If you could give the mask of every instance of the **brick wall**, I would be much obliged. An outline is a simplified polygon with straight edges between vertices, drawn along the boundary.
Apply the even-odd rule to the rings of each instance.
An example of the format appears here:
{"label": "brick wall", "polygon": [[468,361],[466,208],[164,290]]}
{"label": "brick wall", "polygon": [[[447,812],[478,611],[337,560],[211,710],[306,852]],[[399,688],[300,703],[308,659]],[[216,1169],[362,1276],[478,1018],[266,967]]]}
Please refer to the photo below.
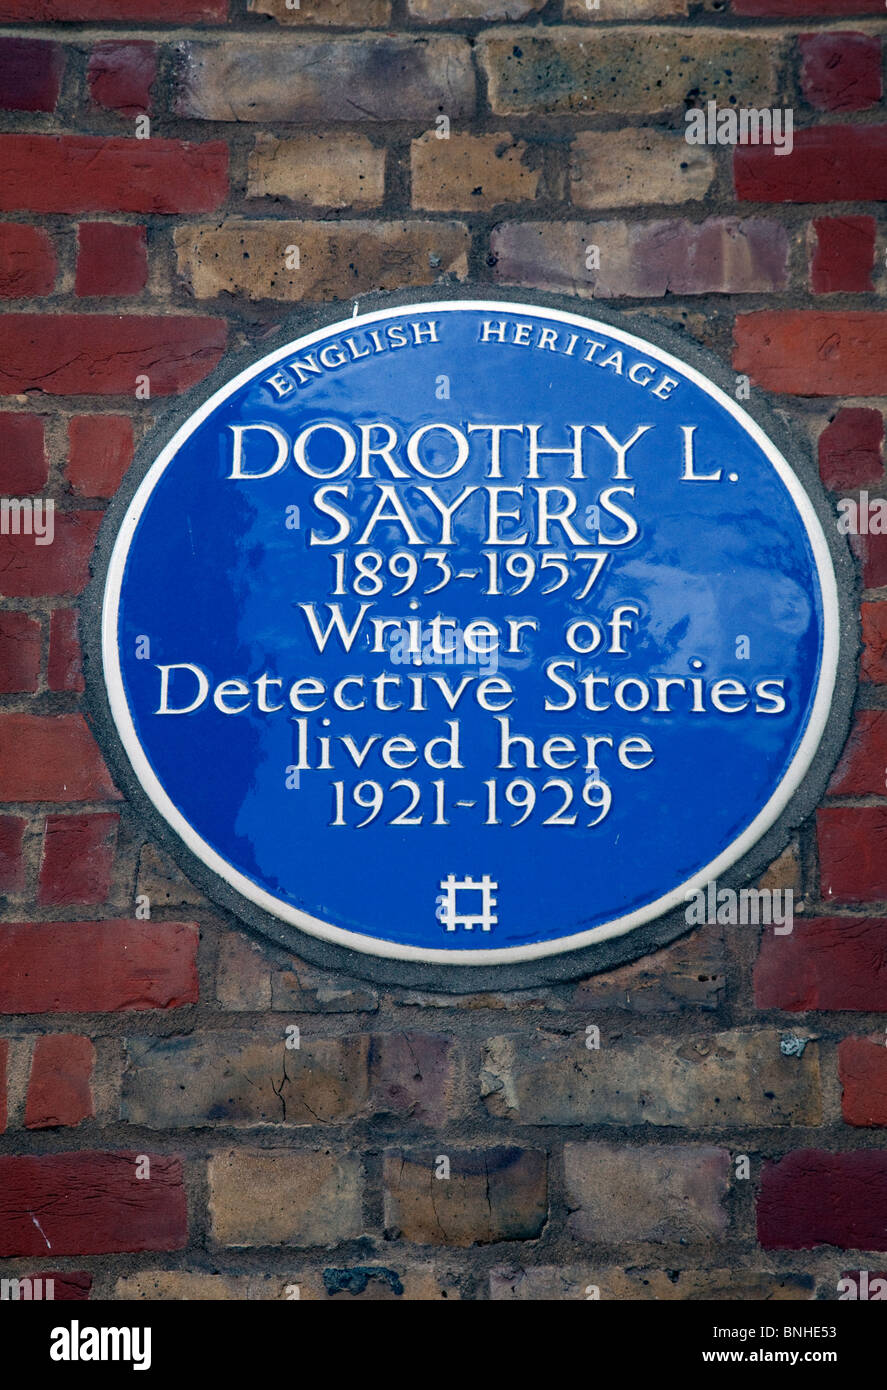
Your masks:
{"label": "brick wall", "polygon": [[[0,352],[0,494],[56,500],[54,544],[0,535],[0,1251],[2,1272],[53,1276],[58,1297],[187,1298],[346,1298],[584,1298],[591,1284],[606,1298],[833,1298],[843,1270],[879,1267],[887,1242],[887,674],[887,535],[857,538],[864,646],[856,723],[824,804],[764,880],[794,890],[803,913],[790,936],[709,925],[641,962],[570,985],[457,999],[331,975],[247,938],[162,858],[113,786],[83,713],[77,612],[98,524],[146,428],[231,349],[256,348],[289,308],[447,278],[551,290],[667,319],[720,354],[791,417],[835,495],[884,494],[883,443],[887,374],[885,231],[878,204],[887,192],[882,0],[599,0],[358,0],[132,0],[0,0],[0,295],[6,300]],[[687,145],[684,107],[708,102],[795,110],[794,151]],[[601,247],[601,269],[586,270],[585,245]],[[286,267],[288,245],[300,246],[300,270]]]}

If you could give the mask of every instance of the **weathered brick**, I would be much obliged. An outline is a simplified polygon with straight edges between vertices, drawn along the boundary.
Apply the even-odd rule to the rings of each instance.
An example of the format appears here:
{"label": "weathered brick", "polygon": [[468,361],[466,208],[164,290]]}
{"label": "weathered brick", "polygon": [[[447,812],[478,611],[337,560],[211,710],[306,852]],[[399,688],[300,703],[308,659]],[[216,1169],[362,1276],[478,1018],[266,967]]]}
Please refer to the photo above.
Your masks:
{"label": "weathered brick", "polygon": [[876,709],[860,709],[856,714],[849,738],[829,784],[828,792],[830,796],[884,796],[887,791],[887,711]]}
{"label": "weathered brick", "polygon": [[[187,1219],[181,1160],[174,1156],[115,1152],[80,1152],[32,1156],[0,1156],[0,1256],[45,1256],[50,1249],[54,1256],[98,1254],[147,1250],[180,1250],[187,1242]],[[139,1176],[141,1158],[150,1161],[150,1178]]]}
{"label": "weathered brick", "polygon": [[6,223],[0,225],[0,298],[8,299],[38,297],[52,293],[56,276],[56,256],[50,235],[43,228]]}
{"label": "weathered brick", "polygon": [[866,216],[846,216],[842,217],[816,219],[812,224],[815,242],[811,259],[811,286],[815,294],[843,292],[867,292],[873,289],[871,278],[875,253],[876,224],[874,218]]}
{"label": "weathered brick", "polygon": [[88,415],[71,417],[68,424],[69,451],[65,478],[75,495],[82,497],[109,498],[115,494],[132,459],[134,447],[133,425],[130,417],[115,415]]}
{"label": "weathered brick", "polygon": [[448,1038],[419,1032],[322,1038],[305,1033],[298,1048],[289,1048],[282,1023],[276,1036],[229,1032],[163,1039],[130,1039],[121,1110],[124,1120],[155,1128],[198,1125],[306,1125],[342,1123],[372,1114],[396,1114],[421,1123],[441,1123],[447,1116],[455,1072]]}
{"label": "weathered brick", "polygon": [[734,184],[737,198],[756,202],[799,203],[884,200],[887,194],[887,125],[856,126],[829,124],[795,130],[791,153],[776,153],[774,146],[744,145],[735,147],[733,159]]}
{"label": "weathered brick", "polygon": [[0,1013],[101,1012],[179,1007],[197,1001],[196,954],[199,930],[193,924],[111,920],[98,922],[0,923]]}
{"label": "weathered brick", "polygon": [[296,25],[371,28],[388,24],[391,14],[391,0],[301,0],[297,8],[287,7],[286,0],[249,0],[248,8],[251,13],[268,16],[285,25]]}
{"label": "weathered brick", "polygon": [[524,18],[544,8],[546,0],[407,0],[407,6],[410,17],[429,24],[441,23],[452,20],[516,20]]}
{"label": "weathered brick", "polygon": [[790,890],[797,896],[801,896],[802,890],[801,864],[797,842],[792,842],[786,848],[759,878],[756,886],[763,890]]}
{"label": "weathered brick", "polygon": [[862,407],[841,407],[819,437],[818,445],[819,472],[825,486],[836,491],[846,491],[883,479],[884,418],[880,410]]}
{"label": "weathered brick", "polygon": [[418,1264],[404,1269],[399,1261],[395,1267],[373,1263],[352,1265],[341,1268],[327,1267],[323,1271],[300,1269],[289,1275],[258,1274],[236,1275],[173,1270],[146,1270],[117,1279],[114,1296],[123,1300],[216,1301],[291,1301],[293,1284],[299,1288],[299,1301],[370,1301],[399,1300],[406,1301],[459,1300],[460,1292],[456,1278],[427,1264]]}
{"label": "weathered brick", "polygon": [[378,992],[366,982],[333,972],[317,969],[294,957],[289,964],[273,971],[271,977],[271,1008],[277,1010],[293,1010],[322,1013],[357,1012],[364,1011],[375,1012],[379,1006]]}
{"label": "weathered brick", "polygon": [[686,95],[692,89],[701,101],[712,99],[726,102],[731,94],[741,90],[744,102],[753,106],[767,106],[775,90],[774,60],[770,37],[710,30],[697,32],[658,27],[602,29],[591,39],[586,29],[565,26],[552,28],[494,30],[480,36],[477,49],[487,74],[490,105],[496,114],[599,114],[660,113],[683,107]]}
{"label": "weathered brick", "polygon": [[5,1038],[0,1038],[0,1134],[4,1134],[7,1124],[7,1075],[8,1043]]}
{"label": "weathered brick", "polygon": [[411,144],[412,203],[415,208],[435,211],[488,209],[511,202],[530,201],[535,198],[541,175],[541,152],[505,133],[483,134],[451,133],[448,140],[439,140],[435,132],[427,132]]}
{"label": "weathered brick", "polygon": [[250,1033],[205,1033],[183,1037],[128,1039],[121,1112],[124,1121],[154,1128],[200,1125],[308,1125],[337,1124],[352,1120],[367,1111],[369,1094],[369,1037],[361,1036],[321,1039],[305,1034],[298,1049],[288,1049],[282,1023],[277,1038],[256,1038]]}
{"label": "weathered brick", "polygon": [[842,1087],[842,1112],[844,1120],[849,1124],[862,1127],[876,1127],[887,1126],[887,1049],[882,1038],[847,1037],[841,1040],[838,1051],[839,1077]]}
{"label": "weathered brick", "polygon": [[116,21],[156,21],[180,25],[187,23],[222,22],[228,15],[228,0],[0,0],[0,20],[34,20],[54,22],[107,20]]}
{"label": "weathered brick", "polygon": [[851,111],[864,110],[880,102],[882,94],[882,57],[880,37],[872,34],[831,30],[825,33],[801,34],[798,39],[802,62],[800,76],[802,93],[807,101],[816,108],[827,111]]}
{"label": "weathered brick", "polygon": [[321,970],[291,956],[284,964],[271,959],[266,949],[252,944],[238,932],[228,932],[220,942],[216,978],[217,999],[223,1008],[234,1011],[276,1010],[300,1013],[328,1013],[375,1012],[379,1006],[378,992],[367,983],[333,972]]}
{"label": "weathered brick", "polygon": [[187,118],[273,122],[293,120],[308,125],[317,121],[369,120],[433,120],[442,110],[453,120],[474,114],[475,82],[469,45],[463,38],[366,35],[352,38],[306,38],[295,45],[240,38],[212,43],[183,43],[176,113]]}
{"label": "weathered brick", "polygon": [[23,802],[67,802],[116,798],[117,793],[87,724],[80,714],[48,716],[4,711],[0,716],[0,801]]}
{"label": "weathered brick", "polygon": [[95,1114],[91,1083],[95,1062],[95,1051],[92,1041],[84,1036],[64,1034],[50,1034],[36,1038],[27,1090],[25,1124],[28,1129],[39,1129],[75,1126]]}
{"label": "weathered brick", "polygon": [[[176,229],[175,238],[180,272],[188,278],[196,298],[210,298],[225,293],[241,293],[250,299],[305,300],[331,300],[380,289],[431,284],[447,273],[466,278],[469,234],[463,225],[440,222],[372,223],[367,221],[327,223],[269,221],[253,222],[233,219],[218,228],[188,225]],[[286,253],[289,246],[298,246],[300,269],[287,269]]]}
{"label": "weathered brick", "polygon": [[887,920],[875,918],[839,918],[796,919],[792,935],[777,938],[768,932],[763,936],[760,953],[754,972],[755,1002],[759,1008],[775,1008],[793,1011],[824,1010],[887,1011]]}
{"label": "weathered brick", "polygon": [[489,1278],[489,1296],[493,1301],[542,1301],[585,1300],[594,1296],[591,1291],[597,1288],[600,1300],[661,1301],[774,1301],[807,1300],[815,1298],[815,1281],[812,1275],[763,1272],[729,1268],[668,1270],[604,1267],[591,1264],[584,1267],[543,1265],[512,1269],[501,1267],[492,1269]]}
{"label": "weathered brick", "polygon": [[577,1007],[613,1008],[640,1014],[681,1011],[686,1008],[715,1009],[722,1000],[725,987],[726,959],[722,934],[716,926],[706,924],[673,945],[644,957],[640,960],[582,981],[576,986],[574,998]]}
{"label": "weathered brick", "polygon": [[887,856],[884,852],[887,841],[887,807],[860,807],[824,806],[817,813],[817,834],[820,862],[821,894],[822,900],[846,903],[862,903],[887,899]]}
{"label": "weathered brick", "polygon": [[0,39],[0,109],[48,112],[54,111],[57,102],[64,65],[64,51],[58,43],[38,39],[6,37]]}
{"label": "weathered brick", "polygon": [[132,212],[193,213],[215,210],[224,201],[228,190],[228,146],[220,141],[192,144],[176,140],[45,134],[7,134],[0,136],[0,211],[24,210],[40,213]]}
{"label": "weathered brick", "polygon": [[883,394],[887,362],[887,314],[868,311],[827,312],[788,310],[765,310],[736,316],[733,366],[766,390],[812,396]]}
{"label": "weathered brick", "polygon": [[403,1029],[394,1032],[374,1035],[371,1042],[370,1071],[373,1110],[377,1113],[408,1118],[416,1124],[444,1124],[450,1115],[456,1074],[456,1062],[451,1039],[444,1035]]}
{"label": "weathered brick", "polygon": [[2,611],[0,615],[0,693],[35,692],[39,681],[42,642],[42,630],[39,621],[28,613],[16,611]]}
{"label": "weathered brick", "polygon": [[151,90],[157,74],[157,52],[155,43],[140,41],[122,41],[110,40],[95,45],[90,56],[88,67],[88,79],[91,99],[94,105],[131,117],[149,112],[151,108]]}
{"label": "weathered brick", "polygon": [[861,605],[861,626],[863,649],[860,666],[860,676],[862,680],[878,684],[887,683],[887,603],[880,601],[868,601]]}
{"label": "weathered brick", "polygon": [[373,145],[366,136],[347,131],[300,135],[281,139],[269,134],[258,135],[248,163],[247,197],[256,198],[271,196],[312,207],[364,209],[378,206],[384,199],[386,150]]}
{"label": "weathered brick", "polygon": [[[491,237],[491,249],[496,258],[495,275],[498,282],[530,285],[552,291],[568,292],[583,297],[659,297],[669,293],[685,294],[774,292],[788,286],[788,237],[784,228],[766,219],[710,218],[697,225],[678,219],[645,223],[618,221],[579,223],[509,223],[495,228]],[[586,268],[587,247],[599,247],[600,269]]]}
{"label": "weathered brick", "polygon": [[572,204],[584,209],[606,209],[661,204],[676,204],[703,199],[712,183],[715,167],[712,152],[702,147],[688,145],[681,135],[647,128],[631,129],[617,131],[584,131],[577,134],[570,147],[569,187]]}
{"label": "weathered brick", "polygon": [[47,817],[39,879],[38,902],[43,905],[97,904],[105,902],[110,891],[119,818],[116,813],[91,813],[80,815],[52,815]]}
{"label": "weathered brick", "polygon": [[764,1162],[757,1205],[758,1242],[766,1249],[808,1249],[821,1245],[870,1250],[887,1250],[887,1153],[866,1151],[838,1154],[809,1149],[792,1152],[777,1162]]}
{"label": "weathered brick", "polygon": [[78,297],[105,295],[125,296],[137,294],[146,286],[148,275],[148,263],[146,229],[142,226],[111,223],[83,223],[78,228],[78,253],[75,288]]}
{"label": "weathered brick", "polygon": [[434,1176],[439,1155],[432,1152],[388,1152],[384,1156],[385,1226],[395,1239],[399,1236],[414,1243],[463,1247],[499,1241],[529,1239],[539,1235],[546,1220],[548,1207],[546,1155],[534,1150],[499,1147],[446,1153],[450,1166],[449,1178]]}
{"label": "weathered brick", "polygon": [[35,314],[8,314],[4,321],[5,358],[0,367],[0,393],[16,394],[34,389],[58,395],[96,394],[134,396],[137,376],[148,375],[152,397],[179,393],[204,378],[219,361],[226,341],[226,325],[221,319],[201,317],[79,314],[54,315],[50,318]]}
{"label": "weathered brick", "polygon": [[76,612],[72,609],[59,609],[53,611],[50,618],[50,637],[47,676],[49,689],[53,691],[69,691],[80,693],[84,688],[82,653],[78,636]]}
{"label": "weathered brick", "polygon": [[683,17],[688,14],[688,0],[597,0],[597,5],[589,7],[587,0],[565,0],[564,14],[566,19],[576,22],[584,20],[591,22],[623,20],[631,22],[655,18]]}
{"label": "weathered brick", "polygon": [[358,1237],[363,1231],[362,1202],[363,1183],[360,1159],[356,1153],[337,1155],[329,1150],[299,1152],[291,1149],[267,1149],[259,1151],[241,1149],[215,1153],[209,1163],[210,1205],[213,1239],[223,1246],[324,1246]]}
{"label": "weathered brick", "polygon": [[618,1245],[634,1241],[662,1244],[689,1244],[723,1239],[728,1223],[723,1203],[729,1188],[731,1157],[727,1150],[710,1146],[682,1145],[637,1147],[613,1144],[567,1142],[563,1149],[570,1232],[578,1239]]}
{"label": "weathered brick", "polygon": [[852,549],[862,563],[864,589],[875,589],[887,585],[887,534],[849,535]]}
{"label": "weathered brick", "polygon": [[45,446],[43,417],[35,414],[0,412],[0,490],[5,496],[37,493],[44,487],[48,476],[48,459]]}
{"label": "weathered brick", "polygon": [[178,867],[151,845],[146,843],[140,854],[137,888],[138,895],[145,895],[153,908],[163,908],[202,905],[205,901],[201,893],[194,888]]}
{"label": "weathered brick", "polygon": [[22,818],[14,815],[0,814],[0,893],[9,893],[22,891],[25,883],[25,872],[22,851],[24,833],[28,823]]}
{"label": "weathered brick", "polygon": [[599,1049],[588,1050],[584,1030],[565,1038],[539,1032],[500,1036],[487,1040],[480,1085],[488,1113],[526,1125],[643,1125],[717,1128],[752,1126],[815,1125],[821,1121],[819,1061],[815,1044],[805,1048],[802,1058],[782,1056],[776,1032],[745,1033],[740,1030],[690,1037],[675,1041],[602,1038]]}
{"label": "weathered brick", "polygon": [[227,931],[219,942],[216,972],[216,999],[223,1009],[237,1012],[267,1010],[271,1007],[271,977],[273,965],[265,949],[248,941],[239,932]]}
{"label": "weathered brick", "polygon": [[61,512],[56,510],[53,517],[52,543],[38,543],[34,534],[27,534],[23,527],[18,533],[0,534],[0,594],[11,597],[57,596],[79,594],[89,580],[89,565],[102,515],[96,511]]}

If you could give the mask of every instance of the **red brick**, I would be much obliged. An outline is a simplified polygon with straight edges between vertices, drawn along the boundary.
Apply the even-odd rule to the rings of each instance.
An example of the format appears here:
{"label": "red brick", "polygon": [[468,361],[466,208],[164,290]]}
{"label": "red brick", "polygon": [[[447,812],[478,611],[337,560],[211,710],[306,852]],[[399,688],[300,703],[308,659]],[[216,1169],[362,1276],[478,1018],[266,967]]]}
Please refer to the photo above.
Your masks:
{"label": "red brick", "polygon": [[156,78],[157,68],[156,45],[150,42],[132,41],[123,42],[107,41],[95,45],[88,64],[88,78],[92,102],[97,106],[131,117],[150,111],[151,105],[151,88]]}
{"label": "red brick", "polygon": [[861,679],[878,684],[887,683],[887,602],[869,601],[862,604],[861,609],[863,649],[860,670]]}
{"label": "red brick", "polygon": [[7,1065],[8,1045],[6,1039],[0,1037],[0,1135],[5,1131],[7,1120]]}
{"label": "red brick", "polygon": [[887,1048],[882,1038],[876,1042],[863,1037],[848,1037],[840,1042],[838,1051],[839,1077],[843,1088],[842,1101],[843,1118],[849,1124],[862,1127],[887,1126]]}
{"label": "red brick", "polygon": [[2,611],[0,615],[0,693],[34,692],[37,688],[39,678],[42,635],[40,622],[27,613],[15,611]]}
{"label": "red brick", "polygon": [[39,1156],[0,1156],[0,1256],[45,1256],[50,1250],[54,1256],[181,1249],[187,1241],[187,1213],[181,1159],[168,1155],[149,1155],[150,1177],[138,1178],[140,1154],[120,1152],[71,1152]]}
{"label": "red brick", "polygon": [[46,231],[36,227],[5,223],[0,225],[0,298],[25,298],[46,295],[53,291],[56,275],[56,259],[52,241]]}
{"label": "red brick", "polygon": [[866,109],[878,103],[882,97],[881,42],[878,36],[857,32],[830,31],[825,33],[800,35],[798,40],[802,56],[801,87],[805,99],[816,108],[827,111],[856,111]]}
{"label": "red brick", "polygon": [[66,135],[8,134],[0,137],[0,211],[26,210],[41,213],[132,212],[175,213],[213,211],[224,201],[228,188],[228,146],[222,142],[188,143],[176,140]]}
{"label": "red brick", "polygon": [[48,478],[48,460],[45,447],[43,417],[33,414],[0,412],[0,493],[9,497],[40,492]]}
{"label": "red brick", "polygon": [[819,473],[825,486],[835,491],[849,491],[869,483],[882,480],[883,474],[884,418],[879,410],[863,407],[844,407],[839,410],[820,435],[818,443]]}
{"label": "red brick", "polygon": [[879,201],[887,198],[887,125],[829,125],[795,130],[791,154],[776,154],[772,146],[737,146],[734,151],[733,167],[735,188],[738,198],[757,202],[812,203],[843,201]]}
{"label": "red brick", "polygon": [[102,515],[99,511],[60,512],[57,508],[54,513],[54,537],[51,544],[38,544],[33,535],[19,534],[0,535],[0,594],[11,597],[21,597],[74,595],[81,592],[89,579],[89,563]]}
{"label": "red brick", "polygon": [[874,218],[866,216],[848,216],[842,217],[815,219],[813,225],[816,241],[811,262],[811,284],[814,293],[867,292],[873,289],[871,278],[875,253],[876,224]]}
{"label": "red brick", "polygon": [[0,893],[19,892],[24,888],[25,880],[24,863],[21,855],[24,834],[27,823],[24,819],[16,816],[0,814]]}
{"label": "red brick", "polygon": [[74,493],[81,497],[109,498],[114,495],[132,460],[134,445],[133,424],[128,416],[78,416],[71,419],[68,426],[69,448],[68,463],[65,476]]}
{"label": "red brick", "polygon": [[883,14],[882,0],[732,0],[731,10],[734,14],[750,16],[795,18],[810,15],[840,16],[845,15]]}
{"label": "red brick", "polygon": [[156,21],[179,25],[186,23],[224,22],[228,13],[228,0],[0,0],[0,20],[53,22],[106,20],[122,22],[129,21]]}
{"label": "red brick", "polygon": [[25,1117],[25,1128],[36,1129],[74,1126],[95,1114],[91,1083],[95,1062],[95,1050],[91,1039],[78,1035],[51,1034],[36,1038],[27,1090]]}
{"label": "red brick", "polygon": [[863,586],[867,589],[874,589],[887,585],[887,534],[850,535],[849,539],[853,550],[862,563],[863,569]]}
{"label": "red brick", "polygon": [[76,611],[69,609],[57,609],[51,613],[48,667],[48,686],[51,691],[81,693],[85,687],[82,666],[82,653],[78,637]]}
{"label": "red brick", "polygon": [[78,232],[78,254],[75,291],[79,297],[102,295],[137,295],[147,284],[148,268],[146,230],[143,226],[111,223],[85,223],[80,225]]}
{"label": "red brick", "polygon": [[857,712],[852,730],[839,763],[833,774],[828,790],[829,796],[887,796],[887,710],[864,709]]}
{"label": "red brick", "polygon": [[115,799],[119,797],[84,718],[80,714],[40,715],[12,712],[0,713],[0,801],[19,802],[65,802]]}
{"label": "red brick", "polygon": [[821,896],[824,901],[833,900],[844,903],[862,903],[887,899],[887,807],[864,807],[826,806],[817,811],[817,830],[820,862]]}
{"label": "red brick", "polygon": [[837,312],[764,310],[736,316],[734,366],[737,372],[748,374],[756,384],[770,391],[812,396],[853,395],[882,395],[887,374],[887,314],[862,311]]}
{"label": "red brick", "polygon": [[51,112],[56,107],[64,64],[64,54],[60,44],[41,40],[7,37],[0,39],[0,109]]}
{"label": "red brick", "polygon": [[760,1008],[775,1008],[791,1011],[824,1010],[887,1011],[887,919],[858,919],[846,918],[795,919],[793,933],[781,938],[765,932],[754,973],[755,1003]]}
{"label": "red brick", "polygon": [[38,902],[43,905],[97,904],[105,901],[110,891],[119,818],[115,813],[95,813],[83,815],[47,816],[44,836],[43,855],[40,871]]}
{"label": "red brick", "polygon": [[757,1204],[758,1241],[765,1249],[809,1249],[819,1245],[871,1250],[887,1250],[887,1152],[861,1151],[846,1153],[829,1153],[813,1149],[792,1151],[778,1162],[764,1162]]}
{"label": "red brick", "polygon": [[0,393],[16,394],[33,389],[56,394],[135,395],[137,375],[149,376],[151,396],[176,394],[206,377],[220,359],[226,339],[226,324],[221,319],[202,317],[119,315],[60,315],[47,318],[39,315],[9,314],[4,318],[4,360],[0,365]]}
{"label": "red brick", "polygon": [[175,1008],[198,1001],[196,957],[199,932],[196,924],[176,922],[157,923],[132,920],[111,920],[94,922],[2,923],[0,929],[0,1014],[134,1011]]}

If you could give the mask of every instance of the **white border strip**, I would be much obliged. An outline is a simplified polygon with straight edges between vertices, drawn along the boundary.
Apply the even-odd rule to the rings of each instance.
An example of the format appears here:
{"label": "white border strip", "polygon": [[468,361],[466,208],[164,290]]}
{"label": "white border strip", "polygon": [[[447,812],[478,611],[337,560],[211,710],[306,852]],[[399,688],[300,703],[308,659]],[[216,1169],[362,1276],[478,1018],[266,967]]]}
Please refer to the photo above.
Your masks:
{"label": "white border strip", "polygon": [[[812,504],[791,467],[753,419],[741,407],[701,373],[660,348],[612,326],[563,311],[505,301],[458,300],[407,305],[366,314],[328,325],[273,352],[235,377],[211,397],[181,426],[150,468],[129,505],[114,544],[106,578],[102,616],[102,647],[104,674],[112,715],[132,767],[155,807],[196,857],[241,895],[271,915],[323,940],[369,955],[427,963],[477,966],[538,959],[571,951],[624,934],[685,902],[688,894],[714,880],[745,855],[779,817],[802,782],[819,745],[828,718],[837,671],[840,626],[837,586],[828,546]],[[465,310],[485,310],[557,321],[603,333],[680,372],[730,413],[767,456],[791,495],[807,531],[817,568],[823,605],[824,635],[819,684],[807,727],[797,751],[776,791],[745,831],[701,871],[655,901],[603,925],[551,941],[500,949],[454,950],[419,947],[380,940],[331,925],[274,897],[235,869],[198,835],[164,790],[146,757],[135,731],[125,693],[116,638],[121,589],[130,545],[142,512],[161,475],[189,436],[233,393],[284,358],[334,334],[409,313],[440,314]]]}

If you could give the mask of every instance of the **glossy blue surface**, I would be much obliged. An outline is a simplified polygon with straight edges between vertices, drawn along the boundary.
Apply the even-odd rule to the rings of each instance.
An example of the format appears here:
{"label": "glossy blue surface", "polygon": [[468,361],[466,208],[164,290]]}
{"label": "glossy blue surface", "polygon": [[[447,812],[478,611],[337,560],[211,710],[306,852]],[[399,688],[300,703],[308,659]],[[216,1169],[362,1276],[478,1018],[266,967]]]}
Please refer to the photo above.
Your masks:
{"label": "glossy blue surface", "polygon": [[[557,941],[645,908],[704,870],[747,829],[785,776],[810,718],[824,638],[823,602],[807,529],[782,478],[740,420],[651,347],[628,347],[611,333],[503,305],[487,310],[419,305],[378,321],[346,325],[258,370],[181,442],[145,501],[123,569],[117,632],[127,713],[159,786],[200,838],[239,874],[287,908],[376,941],[436,950],[489,951]],[[466,466],[441,482],[417,474],[401,444],[391,454],[401,478],[377,455],[370,460],[371,478],[358,478],[359,462],[329,481],[350,491],[325,495],[355,526],[339,545],[310,544],[335,533],[337,522],[316,503],[323,477],[310,477],[293,462],[267,478],[231,478],[235,425],[270,423],[292,440],[316,422],[335,422],[357,439],[359,424],[391,425],[400,440],[434,422],[455,426],[471,444]],[[463,631],[474,620],[527,619],[519,651],[455,664],[425,648],[413,661],[392,627],[375,653],[368,626],[372,617],[431,620],[452,617]],[[497,768],[499,724],[475,702],[477,684],[492,674],[511,682],[510,730],[541,744],[556,735],[576,741],[576,767]],[[283,703],[294,680],[313,676],[329,691],[345,676],[365,678],[343,692],[352,704],[381,673],[400,679],[384,688],[388,704],[416,696],[408,677],[422,676],[426,710],[323,707],[260,712],[256,681],[265,673],[266,704]],[[495,881],[495,922],[448,926],[439,904],[447,876]],[[192,714],[159,714],[161,667],[184,663],[204,672],[210,693]],[[539,486],[564,486],[576,499],[571,522],[584,545],[552,526],[547,546],[537,538]],[[301,605],[315,603],[323,626],[337,601],[348,625],[370,604],[350,654],[335,640],[319,653]],[[385,587],[379,594],[333,596],[338,551],[345,585],[352,581],[357,551],[379,551]],[[711,683],[783,682],[733,714],[712,709]],[[538,424],[540,448],[569,446],[571,425],[583,425],[582,479],[567,455],[543,455],[538,478],[529,478],[529,424]],[[308,438],[305,459],[316,472],[336,472],[343,439],[327,428]],[[420,748],[446,732],[458,720],[462,768],[427,767]],[[380,521],[366,545],[355,544],[386,484],[393,484],[410,523]],[[333,768],[296,772],[300,716],[315,761],[318,735],[331,736]],[[489,487],[521,487],[524,496],[503,494],[502,537],[528,536],[521,545],[489,545]],[[243,470],[270,469],[278,447],[271,435],[243,434]],[[597,620],[602,644],[589,656],[567,649],[564,629],[575,619]],[[449,470],[455,438],[437,430],[417,454],[429,472]],[[416,741],[421,753],[411,769],[384,765],[379,742],[394,735]],[[492,477],[490,432],[467,433],[466,424],[522,423],[525,430],[501,435],[501,477]],[[469,485],[477,488],[454,514],[452,545],[441,541],[441,520],[422,485],[449,505]],[[633,487],[611,499],[636,520],[638,535],[626,545],[601,545],[626,533],[629,524],[600,506],[602,489]],[[562,712],[543,705],[567,699],[549,667],[575,661],[576,704]],[[610,788],[610,810],[592,827],[605,796],[587,767],[585,736],[611,737],[597,748],[598,778]],[[171,671],[168,706],[183,707],[198,693],[196,675]],[[651,765],[626,768],[616,754],[626,736],[649,741]],[[628,479],[617,477],[616,452],[591,425],[603,425],[618,442],[649,425],[625,456]],[[720,481],[684,480],[684,426],[694,427],[695,473],[723,472]],[[321,374],[303,367],[303,385],[285,364],[317,357],[325,343],[337,344]],[[420,824],[388,824],[412,802],[412,788],[389,789],[398,779],[416,782]],[[645,683],[623,689],[627,705],[651,691],[648,707],[629,711],[613,704],[613,687],[627,677]],[[618,604],[637,608],[618,644],[605,624]],[[655,678],[702,678],[704,710],[693,709],[693,687],[674,684],[661,693]],[[590,672],[610,682],[595,687],[600,713],[585,709],[579,678]],[[244,711],[224,714],[212,703],[215,687],[227,679],[245,682],[222,699]],[[350,735],[356,747],[377,734],[359,770],[337,739]],[[598,579],[579,599],[595,560],[574,558],[580,548],[606,554]],[[386,556],[416,555],[417,582],[396,597],[412,570],[408,559],[386,572]],[[531,556],[537,574],[518,594],[528,560],[503,570],[508,555]],[[568,796],[576,824],[544,823]],[[545,595],[563,572],[542,557],[566,553],[569,581]],[[482,895],[463,893],[456,902],[456,917],[469,917]],[[536,807],[518,826],[526,790],[514,780],[533,783]],[[499,563],[501,595],[484,593],[490,566]],[[469,678],[454,711],[433,676],[453,690]],[[375,794],[356,783],[382,787],[382,809],[365,827]],[[454,577],[432,594],[446,569],[426,551],[441,552]],[[498,825],[486,823],[494,777]],[[308,686],[304,704],[319,703],[320,689]],[[480,341],[485,320],[497,326],[490,341]],[[333,783],[343,783],[339,826]],[[437,343],[420,332],[432,320]],[[628,761],[647,760],[637,743]]]}

